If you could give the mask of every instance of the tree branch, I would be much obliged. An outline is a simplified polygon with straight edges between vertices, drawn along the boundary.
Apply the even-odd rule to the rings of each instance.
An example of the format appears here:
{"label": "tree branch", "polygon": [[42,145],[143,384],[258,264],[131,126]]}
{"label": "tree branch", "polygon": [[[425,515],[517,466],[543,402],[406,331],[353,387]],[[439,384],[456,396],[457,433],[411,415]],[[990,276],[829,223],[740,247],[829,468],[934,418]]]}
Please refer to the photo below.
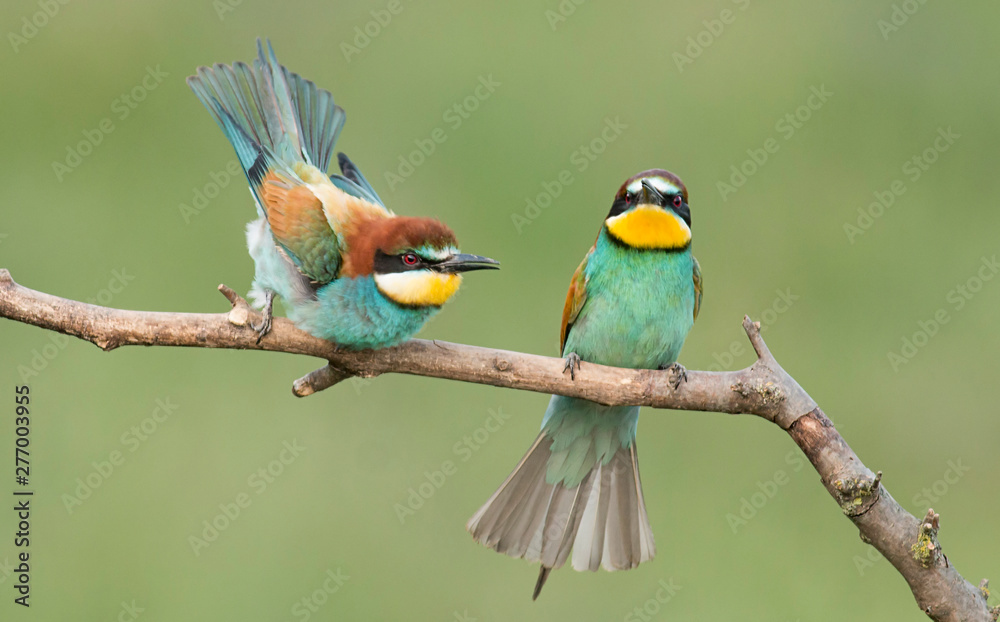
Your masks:
{"label": "tree branch", "polygon": [[582,398],[608,405],[641,405],[662,408],[758,415],[784,429],[810,460],[831,496],[860,532],[861,539],[878,549],[906,580],[921,610],[934,620],[952,622],[996,622],[1000,609],[987,606],[987,582],[975,587],[963,578],[942,552],[938,541],[939,517],[932,509],[922,521],[904,510],[881,484],[882,473],[873,474],[858,458],[815,402],[779,365],[760,336],[760,325],[744,317],[743,326],[759,359],[751,366],[740,371],[720,372],[690,371],[678,390],[671,389],[667,372],[613,368],[585,362],[574,380],[564,373],[562,359],[436,341],[412,340],[397,347],[374,351],[348,351],[298,330],[286,319],[276,318],[271,332],[258,344],[249,323],[260,319],[241,297],[223,284],[219,288],[233,306],[228,313],[208,314],[126,311],[76,302],[25,288],[14,282],[8,271],[0,268],[0,316],[85,339],[108,351],[124,345],[171,346],[267,350],[312,356],[327,360],[327,365],[294,382],[293,393],[301,397],[326,389],[351,376],[371,377],[386,373],[403,373]]}

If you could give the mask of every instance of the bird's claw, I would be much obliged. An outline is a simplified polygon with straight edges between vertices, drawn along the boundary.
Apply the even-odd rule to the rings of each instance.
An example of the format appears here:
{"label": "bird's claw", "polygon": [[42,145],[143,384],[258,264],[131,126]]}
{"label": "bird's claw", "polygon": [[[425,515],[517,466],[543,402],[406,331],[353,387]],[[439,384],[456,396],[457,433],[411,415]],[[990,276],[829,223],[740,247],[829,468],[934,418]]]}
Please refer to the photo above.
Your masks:
{"label": "bird's claw", "polygon": [[574,352],[570,352],[565,358],[565,364],[563,372],[569,371],[571,376],[571,380],[575,380],[575,372],[581,369],[581,358]]}
{"label": "bird's claw", "polygon": [[267,313],[262,319],[262,321],[258,324],[251,323],[250,326],[253,330],[257,332],[256,344],[260,344],[261,340],[269,333],[272,327],[272,317]]}
{"label": "bird's claw", "polygon": [[260,344],[261,341],[271,330],[273,322],[273,305],[274,293],[268,290],[265,295],[265,304],[261,314],[262,318],[260,324],[250,323],[250,327],[257,332],[256,344]]}
{"label": "bird's claw", "polygon": [[676,362],[675,362],[662,369],[668,373],[668,382],[673,390],[677,390],[680,386],[682,382],[686,382],[688,378],[686,368],[682,365]]}

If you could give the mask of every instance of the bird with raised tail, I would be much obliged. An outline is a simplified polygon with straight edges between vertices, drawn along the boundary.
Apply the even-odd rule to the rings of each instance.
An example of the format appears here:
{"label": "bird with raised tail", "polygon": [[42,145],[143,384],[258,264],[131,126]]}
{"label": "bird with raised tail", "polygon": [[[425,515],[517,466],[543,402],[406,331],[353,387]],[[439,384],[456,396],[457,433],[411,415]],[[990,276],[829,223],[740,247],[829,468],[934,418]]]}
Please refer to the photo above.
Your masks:
{"label": "bird with raised tail", "polygon": [[453,231],[436,219],[397,216],[387,209],[369,182],[345,154],[337,154],[341,175],[326,175],[335,145],[346,118],[331,94],[279,64],[269,42],[264,46],[258,39],[258,58],[252,62],[199,68],[187,81],[234,147],[248,180],[260,216],[246,227],[247,243],[256,268],[249,299],[263,314],[263,321],[254,327],[260,341],[271,328],[273,297],[281,297],[289,317],[300,329],[349,349],[372,349],[396,345],[414,335],[458,290],[463,272],[500,267],[494,259],[461,253]]}
{"label": "bird with raised tail", "polygon": [[[655,547],[639,478],[636,436],[639,406],[606,407],[583,399],[553,396],[543,419],[541,432],[509,477],[469,521],[466,527],[478,542],[503,554],[542,564],[532,598],[538,596],[551,570],[562,566],[572,554],[572,568],[582,571],[631,569],[655,556]],[[642,172],[626,181],[617,192],[596,241],[572,277],[562,318],[560,347],[571,375],[583,361],[626,368],[668,370],[675,388],[685,379],[685,370],[675,362],[699,311],[702,288],[700,268],[691,251],[691,220],[686,187],[676,175],[659,169]]]}

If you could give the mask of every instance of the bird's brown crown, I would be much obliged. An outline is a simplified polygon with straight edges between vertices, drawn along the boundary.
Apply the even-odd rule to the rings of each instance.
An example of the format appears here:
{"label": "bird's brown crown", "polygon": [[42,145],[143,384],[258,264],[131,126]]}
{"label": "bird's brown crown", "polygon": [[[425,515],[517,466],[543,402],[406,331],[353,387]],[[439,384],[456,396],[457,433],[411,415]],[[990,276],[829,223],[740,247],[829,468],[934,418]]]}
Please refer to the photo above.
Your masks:
{"label": "bird's brown crown", "polygon": [[425,246],[440,250],[457,247],[457,241],[451,229],[436,219],[428,218],[397,216],[398,217],[364,219],[345,233],[345,242],[347,250],[341,275],[350,277],[373,274],[376,251],[380,251],[387,255],[395,255],[409,249],[417,250]]}

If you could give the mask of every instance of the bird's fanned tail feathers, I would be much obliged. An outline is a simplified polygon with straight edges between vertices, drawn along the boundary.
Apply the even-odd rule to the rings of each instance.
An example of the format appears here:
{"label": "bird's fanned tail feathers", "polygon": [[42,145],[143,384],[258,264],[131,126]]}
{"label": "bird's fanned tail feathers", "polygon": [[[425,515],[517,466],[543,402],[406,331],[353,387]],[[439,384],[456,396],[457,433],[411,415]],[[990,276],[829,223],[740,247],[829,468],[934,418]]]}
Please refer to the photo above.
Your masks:
{"label": "bird's fanned tail feathers", "polygon": [[533,598],[537,597],[551,569],[562,567],[572,550],[573,569],[595,571],[601,567],[611,571],[632,568],[654,557],[655,548],[641,489],[635,442],[626,447],[620,447],[607,462],[598,461],[577,486],[567,487],[563,481],[554,484],[546,481],[547,466],[551,455],[552,439],[543,431],[518,465],[502,485],[468,522],[467,528],[478,542],[501,553],[542,564]]}
{"label": "bird's fanned tail feathers", "polygon": [[[235,145],[242,137],[233,135],[233,130],[224,113],[228,113],[236,127],[255,143],[290,166],[297,161],[306,162],[325,172],[328,168],[336,142],[345,120],[344,111],[334,103],[332,94],[280,65],[269,42],[266,46],[258,39],[258,58],[251,64],[237,62],[230,66],[222,64],[199,68],[197,74],[188,78],[188,84],[226,134]],[[255,162],[246,159],[237,147],[242,165],[248,172]]]}

